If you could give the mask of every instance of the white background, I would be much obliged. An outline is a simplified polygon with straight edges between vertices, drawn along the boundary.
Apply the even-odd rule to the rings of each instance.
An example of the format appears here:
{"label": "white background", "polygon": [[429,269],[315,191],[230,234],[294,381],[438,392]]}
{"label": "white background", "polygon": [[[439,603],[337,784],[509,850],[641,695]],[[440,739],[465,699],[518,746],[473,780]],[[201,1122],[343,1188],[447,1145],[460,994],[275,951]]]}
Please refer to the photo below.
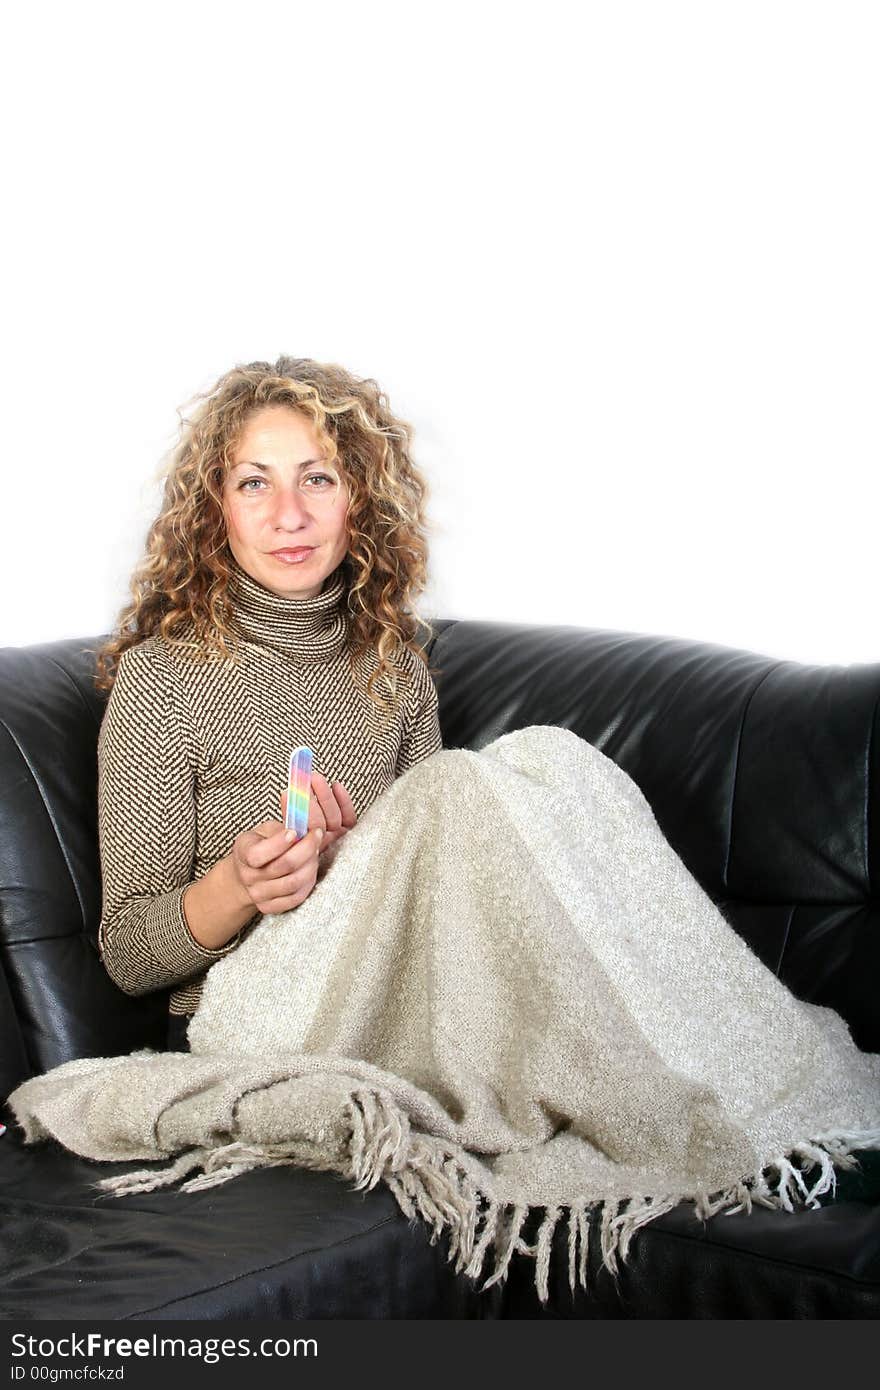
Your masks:
{"label": "white background", "polygon": [[873,3],[762,0],[575,3],[249,3],[245,5],[19,5],[4,12],[3,483],[0,523],[0,643],[102,635],[113,626],[161,494],[155,479],[185,403],[235,363],[287,354],[337,361],[378,380],[416,431],[415,454],[431,485],[432,582],[419,607],[423,615],[569,624],[691,637],[807,662],[880,661],[876,598],[880,237],[880,7]]}

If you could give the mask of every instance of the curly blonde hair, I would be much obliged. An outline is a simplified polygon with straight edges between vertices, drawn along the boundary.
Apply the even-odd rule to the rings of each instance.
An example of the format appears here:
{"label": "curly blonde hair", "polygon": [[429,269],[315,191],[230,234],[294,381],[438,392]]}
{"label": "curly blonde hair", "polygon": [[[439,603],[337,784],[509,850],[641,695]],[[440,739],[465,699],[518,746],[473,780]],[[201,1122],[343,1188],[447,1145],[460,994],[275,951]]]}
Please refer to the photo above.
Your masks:
{"label": "curly blonde hair", "polygon": [[375,693],[374,685],[384,679],[396,699],[398,676],[406,673],[394,656],[403,645],[427,663],[426,646],[415,640],[418,627],[430,629],[410,608],[426,585],[427,553],[425,507],[429,486],[411,458],[412,425],[392,413],[387,397],[372,378],[360,379],[339,365],[281,356],[274,364],[260,361],[234,367],[188,403],[201,402],[188,419],[179,408],[180,437],[156,477],[165,480],[163,506],[147,534],[146,553],[129,583],[133,600],[122,609],[110,638],[96,652],[95,689],[104,694],[111,689],[121,655],[129,648],[155,633],[206,658],[212,651],[238,660],[238,643],[228,591],[232,556],[228,546],[222,499],[225,478],[233,465],[231,458],[247,418],[266,406],[285,404],[311,417],[319,439],[348,489],[349,550],[343,561],[352,671],[358,656],[372,648],[379,659],[365,690],[372,701],[389,712],[394,706]]}

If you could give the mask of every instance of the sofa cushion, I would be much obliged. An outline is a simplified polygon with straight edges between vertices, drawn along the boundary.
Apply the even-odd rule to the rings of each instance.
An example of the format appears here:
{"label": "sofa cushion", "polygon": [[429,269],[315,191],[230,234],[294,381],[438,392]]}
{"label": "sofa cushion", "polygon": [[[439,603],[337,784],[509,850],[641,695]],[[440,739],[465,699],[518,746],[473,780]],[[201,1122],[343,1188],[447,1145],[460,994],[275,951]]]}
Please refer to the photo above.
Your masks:
{"label": "sofa cushion", "polygon": [[636,1233],[629,1250],[629,1264],[618,1269],[617,1283],[607,1271],[599,1271],[598,1241],[590,1242],[591,1287],[572,1298],[568,1284],[567,1228],[557,1230],[552,1252],[548,1304],[540,1306],[533,1285],[533,1261],[520,1254],[512,1262],[500,1313],[503,1318],[778,1319],[857,1319],[880,1317],[880,1173],[873,1153],[873,1169],[866,1162],[863,1181],[850,1184],[849,1191],[863,1191],[866,1200],[847,1199],[842,1181],[838,1198],[817,1209],[799,1209],[793,1212],[755,1208],[751,1213],[719,1214],[702,1223],[685,1203]]}
{"label": "sofa cushion", "polygon": [[193,1193],[170,1189],[118,1198],[95,1192],[90,1185],[104,1175],[132,1171],[144,1164],[100,1164],[74,1157],[52,1140],[26,1147],[7,1106],[0,1113],[7,1130],[0,1138],[0,1318],[8,1320],[95,1319],[247,1319],[495,1317],[502,1293],[495,1288],[482,1295],[447,1262],[445,1241],[430,1245],[430,1233],[423,1221],[408,1222],[385,1185],[360,1193],[337,1175],[286,1166],[253,1170],[215,1188]]}

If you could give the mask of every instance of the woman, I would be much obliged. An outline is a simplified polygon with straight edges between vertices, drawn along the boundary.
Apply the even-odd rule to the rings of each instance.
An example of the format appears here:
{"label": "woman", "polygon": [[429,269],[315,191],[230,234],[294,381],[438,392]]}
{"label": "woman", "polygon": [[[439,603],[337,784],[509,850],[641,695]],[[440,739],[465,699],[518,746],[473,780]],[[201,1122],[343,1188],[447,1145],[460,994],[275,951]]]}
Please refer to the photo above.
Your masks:
{"label": "woman", "polygon": [[[104,897],[99,939],[103,963],[118,986],[132,996],[170,986],[169,1045],[182,1047],[209,965],[235,949],[263,914],[294,910],[309,896],[331,859],[329,852],[396,777],[442,747],[435,692],[410,608],[425,582],[424,504],[428,487],[410,458],[410,426],[393,415],[375,381],[358,379],[341,367],[283,358],[235,368],[220,379],[187,423],[167,471],[163,507],[149,534],[146,558],[133,582],[134,601],[120,615],[117,635],[99,652],[96,686],[110,693],[99,739],[99,828]],[[314,760],[308,834],[296,844],[282,822],[289,751],[299,743],[313,748]]]}
{"label": "woman", "polygon": [[[538,1296],[546,1300],[555,1225],[567,1219],[568,1284],[586,1283],[590,1249],[613,1271],[638,1228],[687,1199],[701,1219],[723,1210],[818,1205],[857,1151],[880,1148],[880,1058],[859,1052],[839,1015],[795,999],[734,932],[666,840],[637,784],[598,749],[565,728],[537,725],[501,736],[479,751],[442,748],[434,688],[408,607],[424,581],[423,482],[408,456],[409,434],[376,387],[337,368],[284,358],[228,372],[185,428],[120,635],[104,651],[98,680],[115,675],[99,737],[99,819],[104,892],[100,950],[111,976],[132,995],[171,986],[171,1052],[73,1060],[22,1085],[8,1100],[29,1142],[47,1136],[96,1161],[172,1158],[170,1167],[100,1180],[114,1193],[149,1191],[202,1169],[183,1189],[210,1187],[259,1164],[292,1163],[338,1171],[362,1186],[386,1182],[404,1211],[450,1232],[450,1260],[476,1278],[490,1249],[496,1266],[483,1288],[503,1279],[517,1250],[534,1256]],[[292,845],[279,821],[290,749],[301,742],[314,750],[316,772],[308,835]],[[522,1236],[534,1210],[541,1213],[533,1245]]]}

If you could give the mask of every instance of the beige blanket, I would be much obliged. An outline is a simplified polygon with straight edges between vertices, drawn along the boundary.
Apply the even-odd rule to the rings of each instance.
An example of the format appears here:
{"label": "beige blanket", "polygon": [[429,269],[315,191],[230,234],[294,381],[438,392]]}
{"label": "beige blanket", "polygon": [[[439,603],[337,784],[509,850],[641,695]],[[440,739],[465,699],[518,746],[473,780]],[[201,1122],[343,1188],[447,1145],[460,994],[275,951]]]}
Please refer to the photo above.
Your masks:
{"label": "beige blanket", "polygon": [[[836,1012],[797,1001],[733,931],[669,845],[638,786],[612,760],[568,730],[537,725],[503,736],[480,752],[444,749],[399,778],[332,850],[328,869],[307,901],[293,912],[264,918],[236,951],[212,966],[189,1035],[192,1052],[74,1060],[20,1086],[9,1099],[29,1143],[50,1135],[79,1155],[103,1161],[174,1159],[170,1165],[105,1179],[96,1186],[116,1194],[149,1190],[191,1174],[184,1192],[224,1182],[256,1165],[286,1163],[338,1171],[361,1188],[385,1181],[406,1213],[447,1235],[454,1267],[488,1286],[505,1278],[516,1250],[534,1256],[537,1293],[547,1299],[553,1229],[567,1222],[567,1281],[586,1285],[590,1239],[595,1234],[605,1266],[615,1273],[637,1229],[685,1199],[698,1217],[760,1205],[792,1209],[834,1189],[834,1167],[853,1166],[852,1150],[880,1147],[880,1056],[859,1052]],[[534,1244],[526,1244],[523,1224],[531,1208],[541,1208]]]}

